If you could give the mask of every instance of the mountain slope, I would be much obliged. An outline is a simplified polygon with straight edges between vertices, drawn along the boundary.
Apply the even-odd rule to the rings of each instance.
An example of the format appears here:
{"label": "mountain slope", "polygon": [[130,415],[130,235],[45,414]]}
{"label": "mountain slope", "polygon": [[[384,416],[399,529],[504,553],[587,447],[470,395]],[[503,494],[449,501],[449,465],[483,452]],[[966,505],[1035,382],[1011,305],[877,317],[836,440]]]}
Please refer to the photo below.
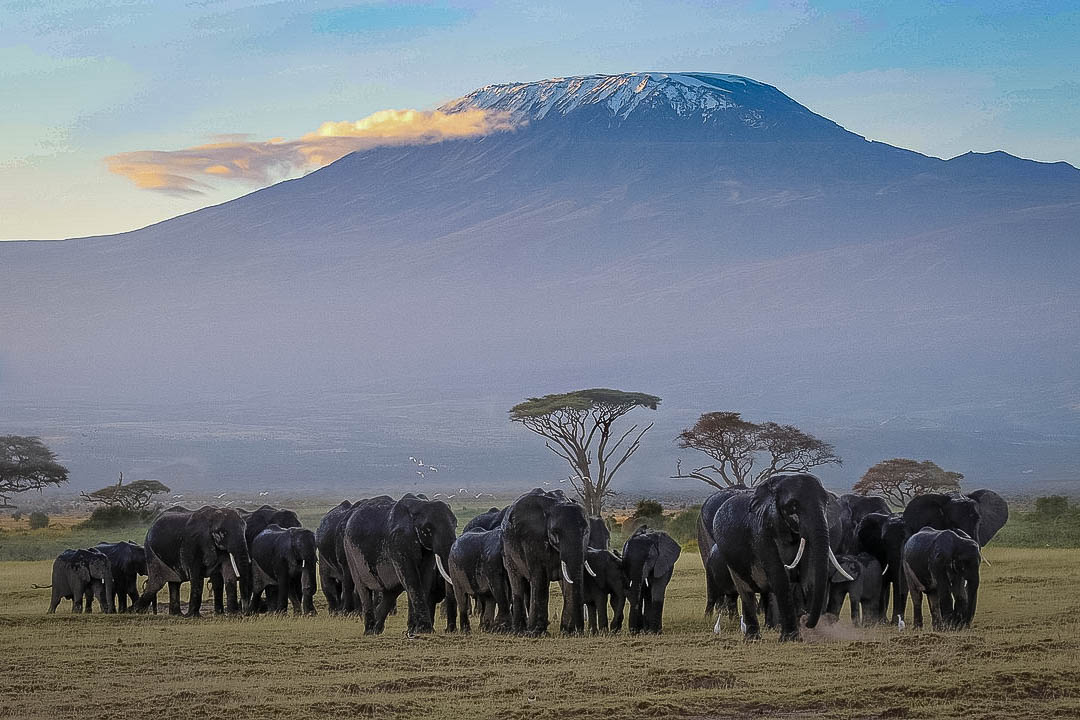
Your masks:
{"label": "mountain slope", "polygon": [[[671,437],[700,412],[723,408],[805,425],[836,444],[848,462],[830,475],[847,484],[882,454],[924,457],[1001,484],[1032,468],[1055,478],[1071,469],[1080,387],[1072,366],[1078,348],[1080,171],[996,154],[943,160],[865,140],[810,112],[772,87],[734,76],[648,73],[563,79],[483,88],[443,106],[448,112],[476,106],[518,114],[518,131],[428,146],[380,148],[351,155],[310,175],[128,234],[51,243],[0,243],[0,262],[10,280],[0,290],[0,412],[33,432],[49,426],[49,413],[25,411],[46,401],[85,402],[88,423],[114,422],[137,403],[139,417],[228,422],[258,418],[285,426],[285,450],[271,463],[238,440],[223,463],[206,458],[207,449],[161,450],[156,461],[116,440],[115,459],[152,468],[192,455],[206,483],[276,471],[284,477],[305,478],[312,457],[290,451],[325,435],[346,449],[324,472],[373,484],[413,474],[390,463],[432,443],[487,480],[504,482],[508,461],[530,459],[515,481],[532,484],[562,470],[507,424],[505,410],[521,397],[580,386],[609,384],[663,396],[653,443],[626,470],[627,482],[660,484],[675,462]],[[342,418],[332,432],[321,419],[324,415]]]}

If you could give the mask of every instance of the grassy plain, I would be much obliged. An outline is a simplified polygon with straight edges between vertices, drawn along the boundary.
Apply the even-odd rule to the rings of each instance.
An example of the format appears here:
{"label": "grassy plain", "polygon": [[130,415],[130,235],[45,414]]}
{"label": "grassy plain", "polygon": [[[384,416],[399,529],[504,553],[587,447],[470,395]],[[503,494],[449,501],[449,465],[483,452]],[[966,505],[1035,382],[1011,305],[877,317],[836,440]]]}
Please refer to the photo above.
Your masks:
{"label": "grassy plain", "polygon": [[48,583],[50,561],[0,562],[0,717],[29,718],[225,717],[230,718],[368,717],[376,718],[735,717],[837,718],[927,718],[1080,717],[1080,550],[989,547],[975,626],[969,631],[944,634],[887,628],[853,628],[848,619],[805,633],[806,643],[779,644],[774,633],[751,645],[742,641],[734,625],[715,636],[701,613],[705,579],[696,553],[685,552],[668,592],[664,636],[553,637],[538,639],[483,635],[435,635],[409,639],[403,636],[405,613],[392,617],[383,636],[365,637],[356,619],[330,617],[324,612],[313,618],[208,618],[194,621],[164,616],[70,615],[68,602],[53,616],[45,615],[49,591],[32,589],[31,583]]}

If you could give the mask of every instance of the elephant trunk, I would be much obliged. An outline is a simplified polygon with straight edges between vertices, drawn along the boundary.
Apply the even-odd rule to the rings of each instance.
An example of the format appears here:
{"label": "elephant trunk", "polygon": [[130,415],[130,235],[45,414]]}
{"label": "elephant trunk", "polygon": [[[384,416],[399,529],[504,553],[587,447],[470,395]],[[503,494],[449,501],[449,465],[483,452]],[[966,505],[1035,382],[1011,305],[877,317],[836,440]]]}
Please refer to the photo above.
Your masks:
{"label": "elephant trunk", "polygon": [[572,632],[584,632],[583,589],[584,565],[584,551],[585,543],[572,543],[564,541],[560,547],[559,555],[561,584],[564,602],[563,607],[563,618],[569,618],[569,622],[563,622],[563,629]]}
{"label": "elephant trunk", "polygon": [[966,597],[965,610],[961,618],[961,622],[964,627],[970,626],[975,614],[979,585],[979,576],[977,568],[973,577],[967,578]]}
{"label": "elephant trunk", "polygon": [[802,537],[806,539],[808,548],[806,552],[807,556],[802,562],[809,580],[806,586],[810,601],[808,611],[807,628],[814,628],[821,616],[829,590],[829,578],[831,567],[831,551],[828,526],[823,513],[819,522],[815,522]]}
{"label": "elephant trunk", "polygon": [[436,569],[448,586],[447,593],[453,592],[449,589],[454,585],[449,574],[449,554],[456,537],[452,530],[445,533],[440,533],[433,542],[432,547],[432,551],[435,557],[435,561]]}
{"label": "elephant trunk", "polygon": [[104,573],[103,583],[104,593],[103,612],[110,613],[115,613],[114,596],[114,579],[111,571]]}
{"label": "elephant trunk", "polygon": [[222,562],[229,564],[229,569],[235,576],[238,582],[238,593],[242,612],[247,613],[251,608],[253,584],[252,574],[253,569],[246,542],[241,535],[241,541],[230,543],[229,547]]}

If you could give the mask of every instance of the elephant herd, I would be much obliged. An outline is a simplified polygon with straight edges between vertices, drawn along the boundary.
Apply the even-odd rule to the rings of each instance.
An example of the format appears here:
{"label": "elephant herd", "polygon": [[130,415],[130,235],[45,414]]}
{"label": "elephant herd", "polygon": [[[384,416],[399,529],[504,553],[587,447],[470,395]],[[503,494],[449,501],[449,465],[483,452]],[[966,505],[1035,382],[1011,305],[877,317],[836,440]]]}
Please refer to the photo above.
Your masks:
{"label": "elephant herd", "polygon": [[[320,584],[330,612],[362,616],[366,634],[380,634],[403,592],[407,597],[409,634],[433,632],[438,603],[444,603],[447,631],[469,631],[473,618],[481,631],[541,635],[548,630],[550,583],[561,586],[560,630],[565,633],[620,631],[628,602],[630,632],[661,632],[665,593],[681,548],[668,534],[642,526],[625,541],[621,553],[608,548],[610,533],[601,518],[588,518],[579,502],[538,488],[472,519],[457,535],[457,519],[447,503],[412,494],[343,502],[326,513],[315,532],[303,528],[295,512],[264,506],[254,511],[207,507],[194,511],[177,506],[161,512],[148,530],[145,543],[102,543],[92,549],[64,551],[54,562],[51,613],[63,597],[71,598],[74,612],[90,611],[95,596],[104,612],[125,611],[129,598],[135,611],[156,610],[157,593],[168,586],[170,614],[181,614],[180,586],[190,583],[187,616],[200,616],[204,586],[209,584],[216,613],[292,612],[314,614],[314,593]],[[982,548],[1007,521],[1008,505],[993,491],[919,495],[897,514],[882,498],[832,494],[808,473],[777,473],[753,488],[728,488],[714,493],[702,505],[697,530],[699,551],[706,571],[706,614],[717,611],[716,632],[725,616],[738,618],[747,639],[760,637],[759,602],[768,627],[779,628],[781,640],[799,639],[801,620],[812,629],[825,614],[838,615],[847,599],[853,623],[888,622],[902,627],[907,595],[912,596],[914,625],[922,626],[922,595],[926,595],[935,629],[968,626],[976,610]],[[140,595],[135,582],[139,574],[148,578]]]}
{"label": "elephant herd", "polygon": [[978,490],[969,494],[931,493],[915,496],[901,513],[893,513],[883,498],[846,494],[838,497],[824,489],[817,477],[806,473],[779,473],[754,488],[729,488],[714,493],[703,504],[698,523],[698,543],[707,578],[706,614],[717,611],[715,631],[719,633],[723,617],[739,615],[741,630],[748,639],[759,637],[758,603],[764,604],[766,626],[779,628],[782,641],[800,638],[800,617],[813,629],[824,614],[837,615],[848,598],[854,623],[889,622],[903,629],[906,600],[911,593],[914,626],[922,627],[922,597],[926,594],[935,630],[969,626],[976,610],[981,550],[1008,520],[1008,504],[992,490]]}
{"label": "elephant herd", "polygon": [[[149,527],[144,546],[128,543],[103,544],[88,550],[69,550],[57,557],[53,570],[53,612],[61,597],[72,597],[74,612],[89,611],[95,595],[106,612],[123,611],[130,596],[135,612],[156,611],[157,592],[168,586],[170,614],[181,615],[180,584],[189,583],[188,617],[200,616],[204,586],[209,583],[216,613],[286,612],[315,613],[316,572],[331,613],[362,615],[366,633],[381,633],[402,592],[407,596],[409,634],[433,632],[438,602],[445,603],[446,631],[470,630],[470,614],[484,631],[540,635],[547,631],[549,584],[559,581],[562,591],[561,631],[583,633],[587,621],[592,631],[621,629],[625,603],[630,602],[629,629],[633,632],[661,632],[664,595],[681,548],[665,533],[642,527],[627,540],[621,554],[608,549],[609,532],[600,518],[587,518],[581,505],[563,494],[535,489],[502,509],[494,508],[470,521],[458,536],[456,518],[447,503],[408,493],[397,500],[387,496],[342,503],[325,514],[316,532],[303,528],[295,512],[264,506],[252,512],[207,506],[195,511],[176,506],[162,512]],[[147,577],[141,596],[134,583],[137,574]],[[614,615],[609,627],[607,606]]]}

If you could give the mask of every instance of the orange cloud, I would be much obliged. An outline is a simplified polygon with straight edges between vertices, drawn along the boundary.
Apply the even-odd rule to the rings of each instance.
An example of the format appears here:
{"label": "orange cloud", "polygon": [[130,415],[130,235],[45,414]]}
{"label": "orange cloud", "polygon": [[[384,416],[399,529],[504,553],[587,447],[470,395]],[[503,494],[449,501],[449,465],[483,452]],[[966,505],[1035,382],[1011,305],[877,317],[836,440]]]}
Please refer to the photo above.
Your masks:
{"label": "orange cloud", "polygon": [[315,131],[295,140],[276,138],[265,141],[251,141],[242,136],[221,136],[219,142],[173,151],[144,150],[121,153],[104,158],[108,169],[133,181],[137,187],[172,194],[200,194],[208,186],[204,180],[236,180],[265,185],[297,171],[324,166],[351,152],[383,145],[429,144],[451,139],[474,137],[513,129],[515,125],[508,113],[472,109],[448,114],[441,111],[383,110],[355,122],[325,122]]}

